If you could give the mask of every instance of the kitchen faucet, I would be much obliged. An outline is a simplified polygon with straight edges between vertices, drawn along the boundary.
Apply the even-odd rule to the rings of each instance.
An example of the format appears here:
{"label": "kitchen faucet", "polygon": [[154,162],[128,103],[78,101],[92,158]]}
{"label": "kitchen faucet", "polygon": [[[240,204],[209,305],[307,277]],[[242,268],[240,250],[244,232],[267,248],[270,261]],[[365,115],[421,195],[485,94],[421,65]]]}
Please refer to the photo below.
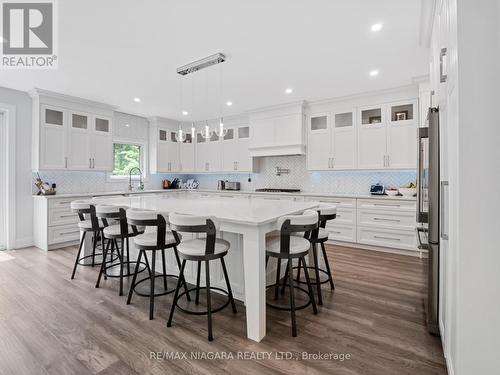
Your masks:
{"label": "kitchen faucet", "polygon": [[136,170],[139,172],[139,185],[137,188],[137,190],[142,190],[144,189],[144,185],[142,181],[142,173],[141,169],[137,167],[134,167],[129,170],[129,191],[131,191],[133,190],[132,181],[132,172]]}

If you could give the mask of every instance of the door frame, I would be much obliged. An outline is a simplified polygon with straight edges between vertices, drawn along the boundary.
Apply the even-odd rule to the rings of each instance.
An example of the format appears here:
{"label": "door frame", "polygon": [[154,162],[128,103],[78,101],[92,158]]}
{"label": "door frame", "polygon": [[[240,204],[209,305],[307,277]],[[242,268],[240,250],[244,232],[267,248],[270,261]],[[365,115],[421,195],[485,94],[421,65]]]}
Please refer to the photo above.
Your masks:
{"label": "door frame", "polygon": [[16,200],[15,158],[16,152],[16,106],[4,103],[0,103],[0,112],[3,116],[3,121],[5,125],[5,144],[0,145],[0,146],[6,150],[6,161],[5,165],[7,178],[3,181],[0,181],[1,183],[5,184],[6,198],[6,242],[6,248],[11,249],[15,248],[16,216],[16,212],[15,208]]}

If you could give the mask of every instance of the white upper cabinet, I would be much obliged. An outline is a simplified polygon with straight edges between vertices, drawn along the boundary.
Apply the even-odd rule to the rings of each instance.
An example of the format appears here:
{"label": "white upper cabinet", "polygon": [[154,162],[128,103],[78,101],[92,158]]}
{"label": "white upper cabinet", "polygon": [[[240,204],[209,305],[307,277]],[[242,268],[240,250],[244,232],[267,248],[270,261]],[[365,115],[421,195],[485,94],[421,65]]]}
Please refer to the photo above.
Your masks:
{"label": "white upper cabinet", "polygon": [[97,115],[92,118],[93,124],[91,142],[93,146],[92,149],[92,170],[109,171],[113,170],[113,144],[112,119],[109,117]]}
{"label": "white upper cabinet", "polygon": [[178,168],[179,172],[195,172],[195,144],[191,132],[186,132],[186,138],[183,142],[179,144],[179,163]]}
{"label": "white upper cabinet", "polygon": [[412,168],[416,168],[417,160],[417,143],[418,109],[417,100],[409,101],[396,103],[392,103],[387,106],[389,120],[387,126],[387,167],[397,169]]}
{"label": "white upper cabinet", "polygon": [[40,125],[34,123],[34,133],[40,136],[33,138],[34,146],[34,151],[39,149],[39,155],[34,155],[33,169],[67,169],[66,145],[67,125],[67,114],[63,108],[46,105],[41,105],[39,112],[40,120]]}
{"label": "white upper cabinet", "polygon": [[104,104],[42,90],[37,89],[30,92],[33,100],[33,113],[32,166],[33,170],[94,170],[111,171],[113,167],[112,156],[112,120],[114,107]]}
{"label": "white upper cabinet", "polygon": [[252,172],[252,159],[249,155],[248,149],[250,132],[249,126],[236,126],[227,129],[227,133],[222,140],[222,170],[229,172]]}
{"label": "white upper cabinet", "polygon": [[300,155],[298,154],[305,154],[305,138],[304,127],[303,102],[283,106],[279,106],[268,109],[254,111],[250,115],[250,131],[249,148],[250,156]]}
{"label": "white upper cabinet", "polygon": [[353,169],[357,167],[356,152],[357,148],[356,135],[356,114],[355,110],[347,110],[343,111],[338,111],[333,113],[332,118],[333,122],[332,126],[333,140],[333,153],[332,168],[341,170],[344,169]]}
{"label": "white upper cabinet", "polygon": [[418,117],[417,100],[407,100],[405,101],[389,103],[384,105],[360,108],[359,112],[360,122],[358,126],[358,169],[412,169],[416,168],[416,136]]}
{"label": "white upper cabinet", "polygon": [[223,137],[222,142],[222,171],[236,171],[236,165],[238,158],[238,144],[236,140],[236,130],[238,129],[232,128],[227,128],[227,134]]}
{"label": "white upper cabinet", "polygon": [[208,140],[203,137],[199,131],[196,135],[195,152],[195,167],[196,171],[203,172],[207,172],[209,169],[208,165],[209,151],[209,147]]}
{"label": "white upper cabinet", "polygon": [[358,169],[382,169],[386,167],[387,154],[386,139],[386,123],[385,106],[378,106],[361,107],[358,112],[359,121],[358,128]]}
{"label": "white upper cabinet", "polygon": [[91,142],[91,138],[92,132],[90,122],[90,115],[86,113],[73,111],[68,111],[69,123],[68,131],[67,156],[67,168],[71,170],[79,170],[92,169]]}
{"label": "white upper cabinet", "polygon": [[207,168],[206,170],[210,172],[221,171],[222,169],[222,147],[221,138],[213,131],[212,134],[207,144],[208,149],[206,157]]}
{"label": "white upper cabinet", "polygon": [[308,128],[307,166],[309,170],[323,170],[346,169],[352,169],[356,167],[356,151],[355,117],[354,110],[337,112],[312,114],[309,118]]}

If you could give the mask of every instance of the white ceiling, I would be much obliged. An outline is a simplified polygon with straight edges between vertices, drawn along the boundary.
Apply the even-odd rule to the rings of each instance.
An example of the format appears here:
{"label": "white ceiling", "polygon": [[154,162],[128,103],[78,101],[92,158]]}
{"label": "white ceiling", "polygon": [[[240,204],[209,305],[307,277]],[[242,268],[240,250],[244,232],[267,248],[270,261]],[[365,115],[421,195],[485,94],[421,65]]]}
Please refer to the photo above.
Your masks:
{"label": "white ceiling", "polygon": [[[420,0],[199,0],[180,1],[160,0],[59,0],[59,68],[55,70],[18,71],[0,70],[0,85],[27,91],[36,87],[117,105],[123,111],[149,116],[154,115],[187,120],[217,117],[219,113],[219,69],[215,67],[184,77],[183,107],[189,111],[189,116],[181,116],[179,75],[175,73],[176,67],[218,52],[226,54],[228,58],[222,65],[223,103],[230,99],[234,104],[230,109],[223,104],[224,115],[235,114],[259,107],[299,100],[318,100],[409,84],[413,77],[427,74],[428,49],[419,47]],[[370,26],[377,22],[383,22],[384,28],[378,33],[370,32]],[[370,77],[368,72],[378,68],[381,73],[376,77]],[[283,90],[293,86],[294,92],[287,96]],[[142,98],[141,103],[134,103],[133,97]],[[209,83],[207,94],[206,77]]]}

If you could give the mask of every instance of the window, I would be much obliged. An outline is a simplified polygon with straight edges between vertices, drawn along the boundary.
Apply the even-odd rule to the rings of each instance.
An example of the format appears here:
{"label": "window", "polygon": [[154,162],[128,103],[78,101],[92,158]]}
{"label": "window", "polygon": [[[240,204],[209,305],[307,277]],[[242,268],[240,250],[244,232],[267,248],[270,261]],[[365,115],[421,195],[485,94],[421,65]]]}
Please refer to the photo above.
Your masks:
{"label": "window", "polygon": [[[112,177],[118,177],[129,176],[129,171],[133,168],[140,168],[144,174],[143,155],[143,148],[140,144],[120,143],[114,143],[114,149],[113,147],[114,157],[114,168],[112,173]],[[139,175],[138,171],[132,175]]]}

